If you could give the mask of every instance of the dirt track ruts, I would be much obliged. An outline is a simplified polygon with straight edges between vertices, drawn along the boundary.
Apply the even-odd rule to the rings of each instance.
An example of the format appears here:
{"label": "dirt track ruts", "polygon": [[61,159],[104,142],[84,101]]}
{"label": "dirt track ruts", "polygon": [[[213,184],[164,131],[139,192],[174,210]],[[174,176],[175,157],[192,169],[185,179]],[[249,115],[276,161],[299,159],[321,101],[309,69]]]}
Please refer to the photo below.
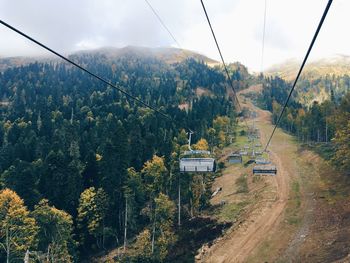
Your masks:
{"label": "dirt track ruts", "polygon": [[[237,228],[216,244],[212,246],[204,262],[244,262],[254,249],[272,233],[277,229],[279,223],[282,217],[283,212],[286,206],[289,192],[289,182],[292,171],[285,169],[284,163],[286,159],[280,158],[281,149],[281,145],[276,145],[272,143],[269,148],[271,161],[276,165],[278,172],[277,176],[270,177],[271,184],[275,186],[276,192],[276,200],[269,204],[259,208],[258,211],[253,211],[245,221],[244,227]],[[244,103],[240,95],[241,106],[249,108],[249,110],[257,112],[256,125],[259,128],[262,144],[265,145],[273,127],[270,120],[271,113],[260,109],[256,107],[248,100]],[[253,86],[248,89],[244,90],[240,94],[252,92],[257,92],[259,88],[257,86]]]}

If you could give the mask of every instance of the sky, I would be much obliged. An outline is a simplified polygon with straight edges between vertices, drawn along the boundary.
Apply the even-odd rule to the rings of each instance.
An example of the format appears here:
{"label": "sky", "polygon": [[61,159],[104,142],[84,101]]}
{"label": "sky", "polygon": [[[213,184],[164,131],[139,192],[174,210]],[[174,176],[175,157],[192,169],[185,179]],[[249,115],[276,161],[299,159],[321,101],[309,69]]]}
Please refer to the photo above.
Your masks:
{"label": "sky", "polygon": [[[144,0],[61,0],[57,1],[39,0],[0,0],[0,19],[26,33],[59,52],[68,53],[84,49],[93,49],[106,46],[121,47],[131,45],[153,47],[178,47],[168,33],[162,26]],[[266,20],[265,45],[263,66],[261,62],[264,12],[265,0],[204,0],[204,1],[226,63],[238,61],[247,66],[252,71],[259,71],[292,58],[302,60],[304,56],[328,0],[266,0]],[[216,60],[220,59],[199,0],[148,0],[175,37],[180,47],[198,52]],[[347,25],[350,25],[350,0],[334,0],[331,8],[309,59],[323,58],[339,54],[350,55],[350,35],[347,31]],[[0,57],[48,55],[48,53],[0,24]]]}

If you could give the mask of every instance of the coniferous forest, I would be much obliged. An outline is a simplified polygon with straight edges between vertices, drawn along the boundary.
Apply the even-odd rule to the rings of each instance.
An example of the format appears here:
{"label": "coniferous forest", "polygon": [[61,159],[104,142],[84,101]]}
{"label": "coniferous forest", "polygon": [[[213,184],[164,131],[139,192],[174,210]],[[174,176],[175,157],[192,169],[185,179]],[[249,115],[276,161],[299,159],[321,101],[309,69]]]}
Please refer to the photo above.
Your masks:
{"label": "coniferous forest", "polygon": [[215,151],[227,143],[225,133],[235,125],[233,105],[227,95],[224,75],[219,68],[209,68],[205,63],[189,59],[170,65],[156,59],[131,56],[125,56],[112,60],[105,56],[87,53],[71,56],[72,59],[170,116],[171,121],[127,98],[119,92],[105,85],[67,64],[55,61],[31,64],[7,69],[0,74],[0,91],[1,97],[0,120],[0,242],[3,248],[0,253],[0,261],[22,262],[27,249],[32,258],[46,259],[50,262],[77,262],[112,248],[130,248],[130,253],[123,259],[127,262],[166,262],[169,250],[177,241],[178,208],[177,204],[179,184],[181,191],[181,219],[186,220],[208,205],[210,182],[204,180],[205,190],[202,177],[179,173],[178,160],[182,151],[186,149],[188,128],[194,131],[193,148]]}

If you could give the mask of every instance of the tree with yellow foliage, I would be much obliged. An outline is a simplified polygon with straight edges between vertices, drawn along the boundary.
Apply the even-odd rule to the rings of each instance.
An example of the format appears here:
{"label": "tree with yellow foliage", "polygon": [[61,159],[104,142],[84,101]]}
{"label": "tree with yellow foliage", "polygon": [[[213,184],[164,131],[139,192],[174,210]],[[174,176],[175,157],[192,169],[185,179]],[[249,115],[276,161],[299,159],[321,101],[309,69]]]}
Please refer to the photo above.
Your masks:
{"label": "tree with yellow foliage", "polygon": [[168,171],[165,165],[164,159],[165,158],[154,155],[153,158],[145,163],[141,172],[144,176],[144,178],[146,189],[151,199],[155,197],[155,195],[159,193],[165,189],[167,178],[166,178]]}
{"label": "tree with yellow foliage", "polygon": [[23,200],[13,191],[9,189],[5,189],[0,192],[0,248],[4,253],[0,253],[0,261],[9,263],[16,258],[23,258],[27,250],[31,250],[36,247],[37,235],[38,228],[37,228],[35,219],[31,218],[29,212],[25,206]]}
{"label": "tree with yellow foliage", "polygon": [[82,192],[79,200],[78,215],[77,219],[78,221],[78,227],[81,231],[81,245],[85,244],[87,238],[93,236],[96,241],[96,246],[101,249],[104,245],[104,233],[105,227],[104,222],[108,206],[108,197],[105,191],[101,188],[96,190],[94,187],[90,187]]}
{"label": "tree with yellow foliage", "polygon": [[193,145],[193,149],[196,150],[205,150],[205,151],[209,149],[209,146],[207,140],[203,138],[201,138],[197,143]]}
{"label": "tree with yellow foliage", "polygon": [[73,225],[73,221],[71,215],[50,205],[47,199],[43,199],[35,206],[35,210],[32,213],[36,221],[39,228],[38,235],[38,251],[44,252],[45,258],[49,259],[51,263],[52,262],[63,262],[68,263],[73,261],[71,256],[69,252],[69,247],[74,244],[72,237]]}

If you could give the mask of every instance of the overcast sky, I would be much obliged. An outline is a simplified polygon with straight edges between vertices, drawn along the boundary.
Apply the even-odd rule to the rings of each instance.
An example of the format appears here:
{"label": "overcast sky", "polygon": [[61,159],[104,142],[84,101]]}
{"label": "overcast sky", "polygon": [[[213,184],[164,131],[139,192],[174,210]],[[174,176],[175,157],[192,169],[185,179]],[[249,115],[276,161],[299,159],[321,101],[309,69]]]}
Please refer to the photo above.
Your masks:
{"label": "overcast sky", "polygon": [[[106,46],[122,47],[128,45],[134,45],[154,47],[177,46],[169,35],[160,24],[144,0],[0,0],[0,19],[14,26],[60,52],[69,52]],[[204,0],[226,62],[240,61],[252,70],[259,71],[261,66],[262,34],[263,28],[264,0]],[[264,60],[264,68],[291,58],[302,59],[328,0],[267,0],[267,13]],[[193,50],[218,60],[219,56],[203,13],[200,0],[149,0],[180,44],[182,48]],[[350,23],[350,0],[335,0],[316,43],[311,58],[326,57],[336,54],[350,54],[350,35],[347,30]],[[46,53],[31,43],[0,25],[0,57],[30,55],[41,55]]]}

